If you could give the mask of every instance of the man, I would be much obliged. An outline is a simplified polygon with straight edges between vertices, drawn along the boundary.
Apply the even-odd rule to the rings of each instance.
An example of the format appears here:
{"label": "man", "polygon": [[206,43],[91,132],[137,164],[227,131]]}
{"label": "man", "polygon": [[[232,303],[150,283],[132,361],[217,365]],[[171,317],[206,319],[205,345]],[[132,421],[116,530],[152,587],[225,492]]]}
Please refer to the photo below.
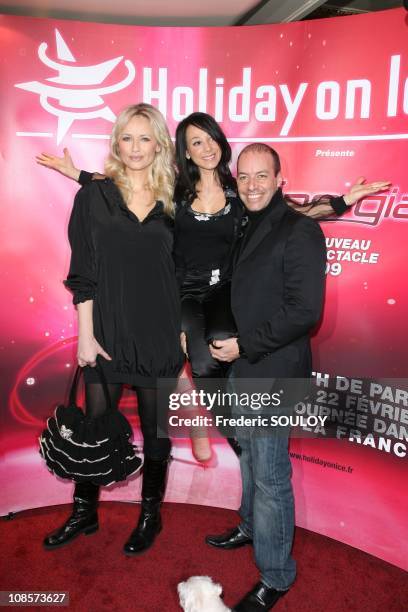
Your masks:
{"label": "man", "polygon": [[[311,372],[311,358],[309,334],[320,318],[324,293],[326,252],[324,235],[315,221],[289,208],[284,199],[279,186],[281,182],[280,161],[276,152],[265,144],[251,144],[243,149],[237,161],[237,178],[239,195],[247,210],[249,221],[248,228],[236,257],[232,279],[232,308],[239,334],[238,338],[216,341],[211,349],[213,357],[222,361],[233,362],[232,375],[238,381],[244,378],[307,378]],[[291,552],[294,528],[294,508],[288,447],[289,429],[284,433],[270,431],[261,436],[254,427],[247,435],[237,434],[242,450],[240,461],[243,488],[240,512],[242,520],[238,528],[220,536],[207,536],[207,543],[220,548],[229,549],[253,542],[256,563],[260,573],[260,581],[235,607],[236,612],[254,612],[271,609],[283,594],[289,589],[295,578],[296,568]]]}

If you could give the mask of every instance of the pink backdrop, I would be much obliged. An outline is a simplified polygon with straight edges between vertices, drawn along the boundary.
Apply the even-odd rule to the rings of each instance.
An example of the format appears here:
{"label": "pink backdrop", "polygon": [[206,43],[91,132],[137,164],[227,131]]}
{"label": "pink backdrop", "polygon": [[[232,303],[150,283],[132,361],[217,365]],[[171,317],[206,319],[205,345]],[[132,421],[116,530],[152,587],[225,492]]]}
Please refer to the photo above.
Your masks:
{"label": "pink backdrop", "polygon": [[[55,401],[61,399],[74,364],[75,315],[70,298],[61,281],[66,275],[69,257],[66,228],[76,184],[33,163],[39,151],[59,152],[67,145],[79,167],[102,170],[112,120],[123,105],[143,100],[158,105],[167,118],[172,133],[182,116],[198,109],[216,115],[232,144],[235,158],[243,144],[257,139],[271,143],[281,154],[287,191],[304,201],[318,193],[342,193],[362,173],[370,180],[389,179],[394,184],[389,193],[362,202],[338,222],[322,224],[330,247],[324,319],[314,340],[315,370],[333,375],[374,378],[404,378],[407,342],[405,260],[408,254],[406,234],[408,214],[407,178],[408,52],[406,13],[401,9],[362,16],[279,25],[233,28],[145,28],[1,16],[1,162],[3,181],[1,237],[1,290],[4,297],[1,318],[3,463],[0,514],[70,500],[70,485],[56,481],[44,468],[37,453],[36,438]],[[404,568],[408,556],[403,547],[407,540],[406,457],[403,404],[387,402],[397,408],[389,452],[347,440],[292,440],[297,524],[361,548]],[[176,440],[167,500],[237,508],[240,494],[238,463],[229,448],[220,440],[214,444],[214,461],[205,468],[193,461],[188,442]],[[103,493],[105,499],[136,499],[140,484],[138,479]],[[140,439],[133,401],[129,393],[122,404]]]}

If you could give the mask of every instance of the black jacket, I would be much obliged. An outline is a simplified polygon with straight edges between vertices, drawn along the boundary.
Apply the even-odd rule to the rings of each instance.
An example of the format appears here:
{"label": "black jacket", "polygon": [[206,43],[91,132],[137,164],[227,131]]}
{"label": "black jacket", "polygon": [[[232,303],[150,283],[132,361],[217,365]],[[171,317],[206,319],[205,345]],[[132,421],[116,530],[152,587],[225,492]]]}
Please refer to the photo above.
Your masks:
{"label": "black jacket", "polygon": [[246,356],[237,360],[234,365],[235,375],[239,377],[309,377],[311,370],[310,331],[318,322],[321,314],[324,296],[326,251],[324,235],[319,226],[315,221],[288,208],[280,189],[274,194],[270,210],[241,250],[236,253],[232,278],[232,308],[239,334],[239,342]]}

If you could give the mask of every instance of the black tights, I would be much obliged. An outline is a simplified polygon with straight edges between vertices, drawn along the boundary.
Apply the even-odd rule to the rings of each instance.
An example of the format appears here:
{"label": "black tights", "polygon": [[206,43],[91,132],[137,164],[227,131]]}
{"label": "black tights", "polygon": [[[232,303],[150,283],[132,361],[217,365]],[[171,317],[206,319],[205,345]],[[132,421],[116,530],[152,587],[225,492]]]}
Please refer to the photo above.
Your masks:
{"label": "black tights", "polygon": [[[144,456],[152,459],[156,459],[160,460],[167,459],[170,453],[171,447],[170,441],[168,437],[159,438],[157,433],[158,423],[158,405],[157,397],[158,393],[155,388],[151,388],[135,387],[138,401],[138,410],[144,442]],[[105,412],[107,407],[102,385],[99,383],[87,383],[85,386],[86,408],[87,416],[94,418],[100,416]],[[111,384],[107,384],[110,401],[113,409],[117,409],[122,392],[122,384]],[[166,405],[161,413],[163,418],[159,425],[162,431],[167,418],[167,407]]]}

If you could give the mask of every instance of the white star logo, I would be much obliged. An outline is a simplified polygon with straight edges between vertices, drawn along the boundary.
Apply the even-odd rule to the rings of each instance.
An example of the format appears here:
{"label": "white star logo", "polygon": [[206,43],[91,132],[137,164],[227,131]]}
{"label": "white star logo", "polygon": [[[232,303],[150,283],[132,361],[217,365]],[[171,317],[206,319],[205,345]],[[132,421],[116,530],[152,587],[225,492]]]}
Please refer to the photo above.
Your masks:
{"label": "white star logo", "polygon": [[[46,83],[35,81],[16,84],[15,87],[38,94],[39,94],[41,107],[58,118],[57,145],[63,139],[73,122],[77,119],[81,120],[101,118],[113,123],[116,117],[112,110],[105,103],[101,96],[116,92],[126,87],[134,80],[136,72],[133,63],[129,60],[124,60],[128,73],[122,81],[106,87],[100,86],[110,74],[123,60],[123,55],[93,66],[72,66],[58,63],[47,57],[46,53],[48,46],[44,41],[38,48],[38,56],[43,64],[58,72],[58,76],[48,78]],[[67,62],[76,63],[76,60],[58,30],[55,30],[58,59]],[[57,104],[51,104],[50,100],[56,100]]]}

